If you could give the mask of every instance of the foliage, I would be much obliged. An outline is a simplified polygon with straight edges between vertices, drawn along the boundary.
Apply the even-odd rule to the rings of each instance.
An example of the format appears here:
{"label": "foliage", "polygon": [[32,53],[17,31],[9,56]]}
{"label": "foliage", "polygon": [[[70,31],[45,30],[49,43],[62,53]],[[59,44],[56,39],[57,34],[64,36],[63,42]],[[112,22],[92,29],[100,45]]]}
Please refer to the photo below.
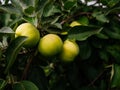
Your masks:
{"label": "foliage", "polygon": [[[85,0],[84,2],[80,0],[3,0],[4,2],[3,4],[0,0],[0,90],[119,90],[120,88],[120,28],[120,0]],[[51,33],[58,34],[62,38],[63,42],[67,38],[76,40],[80,48],[80,52],[73,62],[67,64],[62,62],[57,55],[53,57],[45,57],[40,54],[37,49],[37,46],[33,48],[26,48],[22,46],[27,37],[20,37],[15,39],[14,36],[16,27],[23,22],[27,22],[31,23],[36,26],[40,33],[42,38],[45,34]],[[72,27],[69,26],[72,21],[77,21],[83,25]],[[88,4],[93,1],[95,3]]]}

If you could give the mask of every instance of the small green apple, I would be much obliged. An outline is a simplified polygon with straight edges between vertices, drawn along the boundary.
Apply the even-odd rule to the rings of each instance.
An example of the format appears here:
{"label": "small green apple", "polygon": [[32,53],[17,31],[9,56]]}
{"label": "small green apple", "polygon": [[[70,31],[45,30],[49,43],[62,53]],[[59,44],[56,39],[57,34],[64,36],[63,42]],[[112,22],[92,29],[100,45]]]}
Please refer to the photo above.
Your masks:
{"label": "small green apple", "polygon": [[48,34],[46,35],[42,38],[41,39],[38,46],[38,50],[42,55],[47,56],[52,56],[58,54],[62,49],[63,43],[61,39],[58,35],[54,34]]}
{"label": "small green apple", "polygon": [[32,47],[36,45],[39,41],[40,37],[40,33],[39,32],[35,26],[29,23],[24,23],[20,25],[19,25],[16,30],[15,33],[15,37],[24,36],[28,37],[27,38],[27,39],[24,44],[25,47]]}
{"label": "small green apple", "polygon": [[61,60],[65,62],[72,62],[79,53],[79,47],[77,43],[75,41],[65,40],[63,44],[63,48],[60,55]]}
{"label": "small green apple", "polygon": [[82,25],[77,21],[74,21],[70,23],[70,27],[78,26]]}

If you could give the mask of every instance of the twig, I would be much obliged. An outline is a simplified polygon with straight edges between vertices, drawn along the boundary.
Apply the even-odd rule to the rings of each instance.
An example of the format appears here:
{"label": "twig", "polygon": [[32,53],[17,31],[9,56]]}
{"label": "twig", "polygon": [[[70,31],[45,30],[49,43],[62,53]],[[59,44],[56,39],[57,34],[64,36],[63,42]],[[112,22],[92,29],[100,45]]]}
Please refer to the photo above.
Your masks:
{"label": "twig", "polygon": [[60,24],[64,24],[65,22],[69,21],[73,18],[78,17],[76,16],[87,15],[87,16],[92,14],[89,12],[80,12],[76,14],[68,17],[66,19],[62,20]]}
{"label": "twig", "polygon": [[21,80],[27,79],[26,78],[27,74],[29,70],[29,68],[34,57],[35,56],[36,56],[37,52],[37,50],[34,54],[34,55],[31,55],[28,60],[28,63],[27,63],[25,68],[23,72]]}
{"label": "twig", "polygon": [[23,72],[22,78],[20,79],[24,80],[26,78],[27,74],[28,71],[33,58],[31,56],[29,60],[28,58],[28,62]]}
{"label": "twig", "polygon": [[87,86],[89,86],[93,85],[101,76],[104,72],[104,69],[103,71],[99,73],[97,77]]}

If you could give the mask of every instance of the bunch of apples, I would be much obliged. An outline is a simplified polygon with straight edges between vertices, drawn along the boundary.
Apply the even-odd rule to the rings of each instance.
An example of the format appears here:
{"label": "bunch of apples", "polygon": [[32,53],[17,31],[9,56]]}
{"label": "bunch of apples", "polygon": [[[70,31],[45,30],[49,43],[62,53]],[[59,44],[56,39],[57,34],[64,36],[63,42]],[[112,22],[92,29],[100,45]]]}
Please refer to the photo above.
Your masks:
{"label": "bunch of apples", "polygon": [[47,34],[42,37],[40,37],[40,33],[38,29],[33,25],[30,23],[23,23],[19,25],[16,29],[15,34],[15,38],[19,37],[20,36],[26,36],[27,38],[24,44],[24,47],[28,47],[26,48],[30,47],[30,48],[35,46],[39,47],[37,48],[40,54],[44,56],[49,57],[59,54],[59,56],[62,61],[69,62],[73,61],[75,58],[79,53],[79,48],[78,44],[74,41],[67,39],[63,41],[61,37],[59,35],[55,34]]}

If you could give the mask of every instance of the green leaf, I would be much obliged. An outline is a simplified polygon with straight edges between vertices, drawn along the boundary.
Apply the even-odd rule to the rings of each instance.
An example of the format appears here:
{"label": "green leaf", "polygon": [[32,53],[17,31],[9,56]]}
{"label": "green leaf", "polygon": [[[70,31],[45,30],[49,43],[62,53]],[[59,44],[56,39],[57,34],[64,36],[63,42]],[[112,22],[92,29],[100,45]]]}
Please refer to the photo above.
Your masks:
{"label": "green leaf", "polygon": [[46,30],[47,32],[52,33],[60,34],[62,30],[62,25],[59,23],[53,23],[55,24],[51,24]]}
{"label": "green leaf", "polygon": [[106,35],[102,33],[98,33],[100,34],[96,34],[97,37],[101,39],[108,39],[110,38]]}
{"label": "green leaf", "polygon": [[22,9],[23,10],[29,7],[30,6],[35,7],[36,3],[37,0],[11,0],[12,4],[20,10]]}
{"label": "green leaf", "polygon": [[120,40],[120,33],[111,31],[109,30],[110,31],[106,30],[105,32],[106,32],[108,36],[114,39],[116,39]]}
{"label": "green leaf", "polygon": [[101,33],[99,32],[103,29],[101,28],[90,26],[77,26],[72,28],[71,28],[68,33],[68,37],[69,39],[73,39],[81,41],[85,40],[89,37],[95,34]]}
{"label": "green leaf", "polygon": [[91,55],[92,51],[90,46],[89,43],[83,43],[85,44],[80,44],[80,56],[82,60],[84,60],[88,59]]}
{"label": "green leaf", "polygon": [[22,8],[20,0],[11,0],[12,5],[18,9],[18,10],[22,11]]}
{"label": "green leaf", "polygon": [[109,60],[109,55],[106,51],[102,50],[104,51],[100,51],[99,55],[102,60],[106,62],[110,61]]}
{"label": "green leaf", "polygon": [[12,20],[13,21],[9,23],[9,26],[13,26],[14,25],[23,19],[22,18],[20,15],[20,17],[16,17],[16,18]]}
{"label": "green leaf", "polygon": [[37,27],[38,22],[38,18],[36,17],[31,17],[23,16],[23,19],[27,22],[31,23]]}
{"label": "green leaf", "polygon": [[75,65],[70,65],[70,66],[67,71],[67,75],[68,79],[72,86],[74,86],[75,90],[79,90],[80,86],[80,82],[81,84],[80,79],[78,79],[79,76],[78,71],[79,73],[78,67],[74,64]]}
{"label": "green leaf", "polygon": [[70,10],[72,8],[77,5],[77,0],[66,0],[64,3],[64,7],[66,10]]}
{"label": "green leaf", "polygon": [[2,13],[1,15],[0,13],[0,18],[1,24],[4,26],[2,27],[7,26],[8,26],[8,25],[10,21],[10,14],[6,13]]}
{"label": "green leaf", "polygon": [[[40,90],[48,90],[48,82],[47,77],[46,77],[44,72],[42,68],[37,66],[32,66],[29,70],[28,77],[27,75],[28,80],[33,82],[39,89]],[[35,76],[35,77],[34,78],[34,76]]]}
{"label": "green leaf", "polygon": [[120,7],[117,7],[110,9],[104,14],[107,15],[111,13],[115,13],[116,11],[116,13],[120,11]]}
{"label": "green leaf", "polygon": [[21,15],[21,11],[18,10],[18,9],[11,5],[2,5],[4,6],[0,6],[0,10],[6,11],[7,12],[11,14],[14,14]]}
{"label": "green leaf", "polygon": [[112,57],[114,58],[114,61],[117,61],[115,62],[120,63],[120,48],[118,43],[118,45],[116,44],[109,46],[106,47],[106,50],[111,56]]}
{"label": "green leaf", "polygon": [[108,23],[110,21],[106,18],[105,14],[104,14],[101,12],[95,12],[91,15],[94,17],[99,21],[104,23]]}
{"label": "green leaf", "polygon": [[114,7],[116,4],[120,2],[120,0],[108,0],[108,4],[110,7]]}
{"label": "green leaf", "polygon": [[13,0],[11,1],[14,6],[20,11],[26,15],[31,17],[32,15],[32,17],[36,15],[35,13],[36,9],[38,2],[37,4],[38,0],[28,0],[30,1],[26,0],[19,0],[15,1],[17,0]]}
{"label": "green leaf", "polygon": [[5,74],[8,73],[8,72],[14,63],[16,58],[18,54],[21,49],[21,48],[26,40],[27,38],[22,36],[20,37],[19,37],[13,40],[8,47],[6,51],[6,63],[7,61],[5,72],[4,71]]}
{"label": "green leaf", "polygon": [[[18,0],[21,6],[21,7],[25,8],[29,6],[31,6],[35,7],[36,3],[37,0]],[[18,3],[17,2],[17,4],[18,4]]]}
{"label": "green leaf", "polygon": [[13,87],[13,89],[11,90],[39,90],[37,86],[33,83],[29,81],[24,80],[24,81],[19,82],[14,84]]}
{"label": "green leaf", "polygon": [[54,23],[53,26],[59,29],[62,29],[62,25],[59,23]]}
{"label": "green leaf", "polygon": [[79,20],[77,20],[80,24],[84,25],[88,25],[89,23],[89,21],[87,17],[83,16],[84,17],[80,17]]}
{"label": "green leaf", "polygon": [[36,15],[34,11],[35,11],[35,8],[32,6],[30,6],[24,9],[24,14],[28,16],[33,17]]}
{"label": "green leaf", "polygon": [[55,14],[56,13],[60,13],[61,12],[55,5],[51,4],[47,6],[44,8],[43,16],[44,15],[46,17],[48,17]]}
{"label": "green leaf", "polygon": [[0,90],[4,90],[4,89],[7,84],[7,82],[5,80],[1,79],[0,80]]}
{"label": "green leaf", "polygon": [[120,87],[120,65],[114,64],[111,72],[112,72],[113,75],[111,79],[111,86],[112,88],[116,87]]}
{"label": "green leaf", "polygon": [[14,31],[9,27],[4,27],[0,29],[0,34],[14,34]]}

